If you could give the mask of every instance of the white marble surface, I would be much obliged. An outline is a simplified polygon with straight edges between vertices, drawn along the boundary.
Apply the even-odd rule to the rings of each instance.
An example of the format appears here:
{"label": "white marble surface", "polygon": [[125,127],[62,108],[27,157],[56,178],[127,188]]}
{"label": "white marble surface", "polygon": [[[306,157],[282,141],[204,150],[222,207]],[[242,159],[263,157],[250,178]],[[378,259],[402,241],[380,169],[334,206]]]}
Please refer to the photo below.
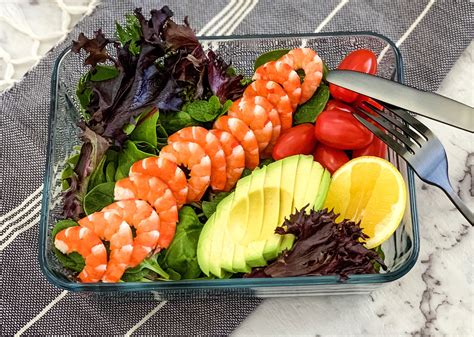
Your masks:
{"label": "white marble surface", "polygon": [[[337,335],[390,336],[474,336],[473,316],[473,230],[455,209],[444,194],[436,188],[428,186],[417,179],[417,192],[419,216],[421,227],[421,247],[419,260],[411,272],[403,278],[367,296],[278,298],[266,300],[235,332],[236,336],[284,335],[331,336]],[[14,1],[0,0],[0,91],[6,88],[19,78],[85,13],[89,10],[89,0],[50,1],[46,0]],[[449,158],[451,179],[460,196],[474,208],[474,139],[472,134],[454,129],[429,120],[422,119],[433,129],[445,146]],[[474,106],[474,69],[473,64],[474,42],[458,61],[438,91],[444,95]],[[18,14],[18,8],[28,17],[28,21],[31,25],[35,12],[41,7],[49,12],[48,22],[38,16],[33,35],[24,26],[16,27],[7,19]]]}

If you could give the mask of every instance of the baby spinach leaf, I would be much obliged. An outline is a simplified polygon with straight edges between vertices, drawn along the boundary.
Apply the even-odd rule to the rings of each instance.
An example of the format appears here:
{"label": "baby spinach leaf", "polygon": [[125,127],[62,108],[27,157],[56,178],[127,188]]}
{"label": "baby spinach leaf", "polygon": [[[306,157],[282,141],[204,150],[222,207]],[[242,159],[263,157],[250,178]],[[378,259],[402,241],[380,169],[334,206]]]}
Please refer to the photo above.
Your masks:
{"label": "baby spinach leaf", "polygon": [[114,192],[115,182],[106,182],[101,184],[100,184],[95,187],[86,194],[83,201],[83,208],[86,214],[88,215],[100,210],[106,206],[114,202]]}
{"label": "baby spinach leaf", "polygon": [[119,71],[115,66],[105,65],[97,65],[91,72],[90,77],[90,81],[97,82],[109,80],[114,78],[118,76],[119,75]]}
{"label": "baby spinach leaf", "polygon": [[166,270],[170,277],[170,280],[176,280],[174,281],[181,280],[182,278],[181,274],[177,272],[171,268],[167,268]]}
{"label": "baby spinach leaf", "polygon": [[166,251],[164,258],[164,266],[166,269],[170,268],[181,276],[182,279],[193,279],[199,277],[201,273],[197,260],[197,245],[203,224],[199,220],[194,210],[189,206],[184,206],[179,212],[179,223],[178,223],[175,236],[170,246]]}
{"label": "baby spinach leaf", "polygon": [[330,94],[328,86],[323,83],[321,83],[319,87],[315,93],[307,102],[302,105],[298,107],[296,112],[294,115],[294,124],[311,123],[315,122],[318,115],[323,111],[326,104],[329,99]]}
{"label": "baby spinach leaf", "polygon": [[169,134],[160,122],[157,122],[156,127],[157,137],[158,139],[163,138],[168,138]]}
{"label": "baby spinach leaf", "polygon": [[147,153],[151,155],[156,155],[157,151],[156,152],[156,147],[153,146],[147,142],[143,141],[134,141],[135,144],[140,151]]}
{"label": "baby spinach leaf", "polygon": [[[56,248],[54,248],[55,254],[59,261],[64,267],[73,271],[80,272],[84,268],[85,264],[84,258],[77,252],[73,252],[69,254],[64,254]],[[74,221],[69,219],[64,219],[66,220],[61,220],[57,222],[52,231],[51,235],[53,242],[56,235],[61,231],[69,227],[78,226],[78,223]]]}
{"label": "baby spinach leaf", "polygon": [[106,156],[103,156],[99,164],[91,174],[88,186],[88,191],[92,190],[92,189],[98,185],[106,182],[107,181],[106,176],[104,169],[104,168],[106,161]]}
{"label": "baby spinach leaf", "polygon": [[106,157],[107,162],[116,162],[118,159],[119,152],[115,150],[111,149],[108,149],[106,152]]}
{"label": "baby spinach leaf", "polygon": [[122,129],[125,134],[127,135],[131,135],[141,120],[146,117],[150,113],[151,109],[147,109],[141,113],[137,116],[132,116],[131,119],[132,120],[130,123],[126,123],[123,127]]}
{"label": "baby spinach leaf", "polygon": [[155,147],[157,146],[157,124],[159,116],[159,112],[157,111],[152,114],[153,115],[148,116],[139,122],[138,124],[130,135],[129,139],[135,141],[143,141],[148,143]]}
{"label": "baby spinach leaf", "polygon": [[212,197],[210,201],[203,201],[202,204],[202,209],[204,214],[208,219],[216,210],[217,206],[221,200],[222,201],[228,194],[229,196],[230,192],[221,192]]}
{"label": "baby spinach leaf", "polygon": [[[163,269],[159,264],[157,260],[158,254],[150,257],[143,260],[138,266],[131,268],[127,269],[122,278],[123,281],[128,282],[140,281],[144,278],[148,278],[165,280],[169,280],[170,278],[169,274],[163,270]],[[150,271],[159,276],[158,278],[151,276]]]}
{"label": "baby spinach leaf", "polygon": [[63,220],[59,220],[52,229],[51,236],[54,241],[55,236],[61,231],[67,228],[75,226],[79,226],[79,225],[76,221],[69,219],[65,219]]}
{"label": "baby spinach leaf", "polygon": [[257,57],[256,61],[255,59],[254,70],[255,70],[262,65],[268,62],[277,60],[281,57],[286,54],[291,50],[287,49],[277,49],[279,50],[274,50],[264,53]]}
{"label": "baby spinach leaf", "polygon": [[169,143],[166,142],[168,142],[168,138],[167,137],[165,138],[158,138],[157,141],[157,149],[160,150]]}
{"label": "baby spinach leaf", "polygon": [[72,252],[69,254],[64,254],[60,252],[56,247],[55,249],[55,253],[57,257],[60,262],[64,267],[73,271],[78,272],[82,271],[85,265],[85,261],[83,257],[78,253],[76,252]]}
{"label": "baby spinach leaf", "polygon": [[135,272],[130,271],[130,269],[128,269],[122,276],[121,281],[128,282],[141,282],[145,281],[149,271],[146,269],[140,269],[139,271]]}
{"label": "baby spinach leaf", "polygon": [[159,118],[161,123],[167,134],[171,134],[185,127],[192,126],[200,125],[201,123],[190,116],[189,112],[181,111],[176,112],[161,113]]}
{"label": "baby spinach leaf", "polygon": [[133,163],[139,160],[152,156],[153,155],[142,151],[138,149],[135,143],[129,140],[124,143],[124,146],[118,157],[118,163],[115,176],[116,181],[125,177],[129,176],[129,170]]}
{"label": "baby spinach leaf", "polygon": [[116,163],[112,161],[110,162],[108,162],[106,168],[106,182],[113,182],[115,181],[116,167]]}

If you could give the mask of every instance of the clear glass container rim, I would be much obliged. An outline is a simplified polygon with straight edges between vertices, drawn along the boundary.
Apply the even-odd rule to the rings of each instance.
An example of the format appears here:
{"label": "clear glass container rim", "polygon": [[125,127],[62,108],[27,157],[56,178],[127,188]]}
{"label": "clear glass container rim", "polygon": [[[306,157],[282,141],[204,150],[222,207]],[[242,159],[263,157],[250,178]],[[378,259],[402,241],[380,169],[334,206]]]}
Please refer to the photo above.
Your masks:
{"label": "clear glass container rim", "polygon": [[[407,171],[410,203],[411,219],[414,233],[412,250],[404,265],[395,271],[381,274],[366,274],[350,275],[349,279],[342,281],[337,275],[274,278],[250,278],[199,280],[185,280],[165,282],[155,282],[145,283],[141,282],[105,283],[88,284],[69,281],[58,278],[53,271],[49,268],[46,253],[46,240],[48,240],[48,193],[46,189],[50,183],[50,171],[52,167],[51,157],[53,138],[49,136],[47,146],[47,154],[44,179],[39,234],[39,263],[44,274],[51,283],[61,288],[72,291],[91,291],[95,292],[128,291],[177,290],[206,289],[244,289],[266,287],[336,285],[344,284],[348,285],[365,285],[386,283],[394,281],[400,278],[410,271],[418,258],[420,246],[419,231],[413,170],[408,166]],[[228,41],[295,38],[303,39],[307,38],[365,36],[375,37],[385,41],[395,54],[396,65],[396,81],[404,83],[402,56],[397,46],[388,38],[378,33],[367,31],[350,32],[346,31],[333,32],[294,34],[273,34],[218,36],[199,36],[199,41],[216,41],[223,40]],[[58,80],[59,68],[66,55],[72,51],[67,47],[59,54],[54,65],[51,81],[51,91],[50,112],[48,126],[48,134],[52,136],[53,123],[57,106],[56,96],[59,82]]]}

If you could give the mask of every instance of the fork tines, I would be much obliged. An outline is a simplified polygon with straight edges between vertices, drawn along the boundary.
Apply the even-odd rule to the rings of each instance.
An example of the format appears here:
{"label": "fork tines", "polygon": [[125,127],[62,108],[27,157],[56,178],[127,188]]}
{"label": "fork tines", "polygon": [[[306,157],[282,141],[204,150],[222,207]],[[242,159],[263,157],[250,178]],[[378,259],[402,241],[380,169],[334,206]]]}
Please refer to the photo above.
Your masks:
{"label": "fork tines", "polygon": [[[381,110],[368,102],[364,102],[363,105],[375,113],[372,114],[360,108],[356,108],[359,114],[353,113],[354,117],[401,156],[403,157],[412,155],[427,142],[429,138],[436,136],[425,126],[406,112],[400,109],[391,109],[377,101],[385,110]],[[401,142],[398,142],[378,127],[367,120],[368,119],[372,120],[382,127]],[[400,120],[393,116],[399,116]],[[362,114],[365,118],[361,117]]]}

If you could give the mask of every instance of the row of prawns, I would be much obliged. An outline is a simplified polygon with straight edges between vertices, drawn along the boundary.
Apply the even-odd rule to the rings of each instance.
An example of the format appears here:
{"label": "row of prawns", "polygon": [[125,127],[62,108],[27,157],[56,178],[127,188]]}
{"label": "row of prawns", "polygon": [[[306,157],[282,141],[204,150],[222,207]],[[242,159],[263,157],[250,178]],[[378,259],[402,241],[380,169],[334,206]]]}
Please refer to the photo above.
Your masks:
{"label": "row of prawns", "polygon": [[[81,282],[118,282],[127,268],[136,266],[145,258],[157,250],[168,247],[174,237],[178,216],[178,209],[186,203],[199,201],[209,186],[215,191],[229,191],[235,186],[245,167],[253,169],[259,165],[260,158],[269,157],[276,142],[281,133],[292,126],[292,116],[298,104],[304,103],[314,94],[322,79],[323,65],[319,56],[310,48],[297,48],[275,61],[267,62],[256,70],[252,83],[245,90],[242,97],[234,102],[227,114],[217,119],[212,130],[199,127],[185,127],[168,138],[168,145],[161,150],[159,156],[147,158],[134,163],[131,167],[128,177],[116,182],[114,193],[116,202],[78,221],[79,226],[67,228],[56,235],[55,246],[63,253],[77,252],[85,258],[85,266],[78,277]],[[107,253],[102,240],[110,241],[110,256],[107,261]],[[306,75],[302,84],[297,69],[303,69]],[[186,167],[189,171],[189,180],[180,167]],[[136,233],[134,238],[130,226],[135,227]]]}

